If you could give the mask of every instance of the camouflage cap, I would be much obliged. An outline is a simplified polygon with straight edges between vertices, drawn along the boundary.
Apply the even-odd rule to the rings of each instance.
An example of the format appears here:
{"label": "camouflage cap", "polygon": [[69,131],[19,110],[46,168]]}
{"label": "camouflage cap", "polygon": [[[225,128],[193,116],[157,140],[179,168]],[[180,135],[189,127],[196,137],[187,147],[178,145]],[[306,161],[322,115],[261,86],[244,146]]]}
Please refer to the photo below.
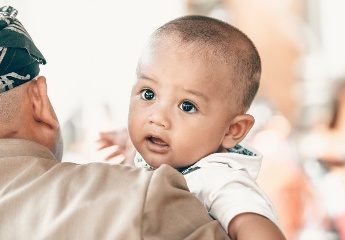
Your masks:
{"label": "camouflage cap", "polygon": [[33,79],[39,74],[39,64],[46,64],[46,60],[35,45],[32,39],[21,23],[16,18],[18,11],[10,6],[0,7],[0,93],[7,91]]}

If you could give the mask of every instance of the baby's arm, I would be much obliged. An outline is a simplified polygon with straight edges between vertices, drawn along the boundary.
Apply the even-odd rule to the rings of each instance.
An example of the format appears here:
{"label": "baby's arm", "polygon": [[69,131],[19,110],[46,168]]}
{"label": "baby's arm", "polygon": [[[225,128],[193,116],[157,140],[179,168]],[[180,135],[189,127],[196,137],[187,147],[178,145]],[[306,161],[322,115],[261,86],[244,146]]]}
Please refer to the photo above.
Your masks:
{"label": "baby's arm", "polygon": [[273,222],[266,218],[260,215],[253,213],[243,213],[238,215],[232,219],[228,226],[228,233],[232,240],[241,240],[254,239],[277,240],[284,240],[286,239],[280,229]]}

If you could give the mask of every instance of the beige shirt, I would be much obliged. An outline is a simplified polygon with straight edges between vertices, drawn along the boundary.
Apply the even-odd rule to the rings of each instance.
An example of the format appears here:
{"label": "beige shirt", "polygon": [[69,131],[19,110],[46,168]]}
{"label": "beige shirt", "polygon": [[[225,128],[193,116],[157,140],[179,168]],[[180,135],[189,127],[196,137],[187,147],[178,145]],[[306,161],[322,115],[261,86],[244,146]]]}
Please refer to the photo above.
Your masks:
{"label": "beige shirt", "polygon": [[26,239],[59,239],[63,240],[74,239],[123,239],[127,240],[144,239],[157,239],[161,240],[176,239],[198,240],[203,239],[230,239],[217,221],[211,219],[199,201],[189,192],[183,176],[171,167],[164,165],[157,170],[153,171],[121,165],[111,165],[99,163],[95,163],[80,165],[72,163],[61,163],[57,161],[49,150],[39,144],[25,140],[11,139],[0,139],[0,239]]}

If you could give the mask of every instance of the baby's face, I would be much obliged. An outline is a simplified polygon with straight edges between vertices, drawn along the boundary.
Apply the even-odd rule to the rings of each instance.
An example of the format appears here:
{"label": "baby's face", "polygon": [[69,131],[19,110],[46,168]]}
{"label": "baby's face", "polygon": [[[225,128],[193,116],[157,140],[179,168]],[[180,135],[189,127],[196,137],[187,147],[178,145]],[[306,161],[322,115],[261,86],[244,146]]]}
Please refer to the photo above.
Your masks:
{"label": "baby's face", "polygon": [[220,64],[212,64],[199,55],[193,54],[170,41],[164,41],[164,44],[157,44],[154,50],[150,49],[143,54],[138,68],[137,81],[133,87],[131,95],[128,124],[129,133],[133,144],[146,161],[153,167],[158,167],[164,163],[176,168],[188,166],[192,164],[211,153],[217,152],[234,116],[235,104],[231,104],[229,97],[232,93],[230,84],[224,79],[228,78],[229,70]]}

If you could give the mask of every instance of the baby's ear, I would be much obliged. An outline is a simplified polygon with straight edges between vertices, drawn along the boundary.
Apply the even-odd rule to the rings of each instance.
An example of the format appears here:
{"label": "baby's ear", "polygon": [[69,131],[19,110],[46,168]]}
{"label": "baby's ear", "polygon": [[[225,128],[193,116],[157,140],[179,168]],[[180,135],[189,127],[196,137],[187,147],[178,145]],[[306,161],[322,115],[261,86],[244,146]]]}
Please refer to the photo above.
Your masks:
{"label": "baby's ear", "polygon": [[243,114],[235,117],[232,121],[229,127],[228,131],[225,135],[223,140],[222,145],[225,148],[229,148],[233,147],[244,139],[252,127],[255,121],[253,116],[252,116],[248,114]]}

